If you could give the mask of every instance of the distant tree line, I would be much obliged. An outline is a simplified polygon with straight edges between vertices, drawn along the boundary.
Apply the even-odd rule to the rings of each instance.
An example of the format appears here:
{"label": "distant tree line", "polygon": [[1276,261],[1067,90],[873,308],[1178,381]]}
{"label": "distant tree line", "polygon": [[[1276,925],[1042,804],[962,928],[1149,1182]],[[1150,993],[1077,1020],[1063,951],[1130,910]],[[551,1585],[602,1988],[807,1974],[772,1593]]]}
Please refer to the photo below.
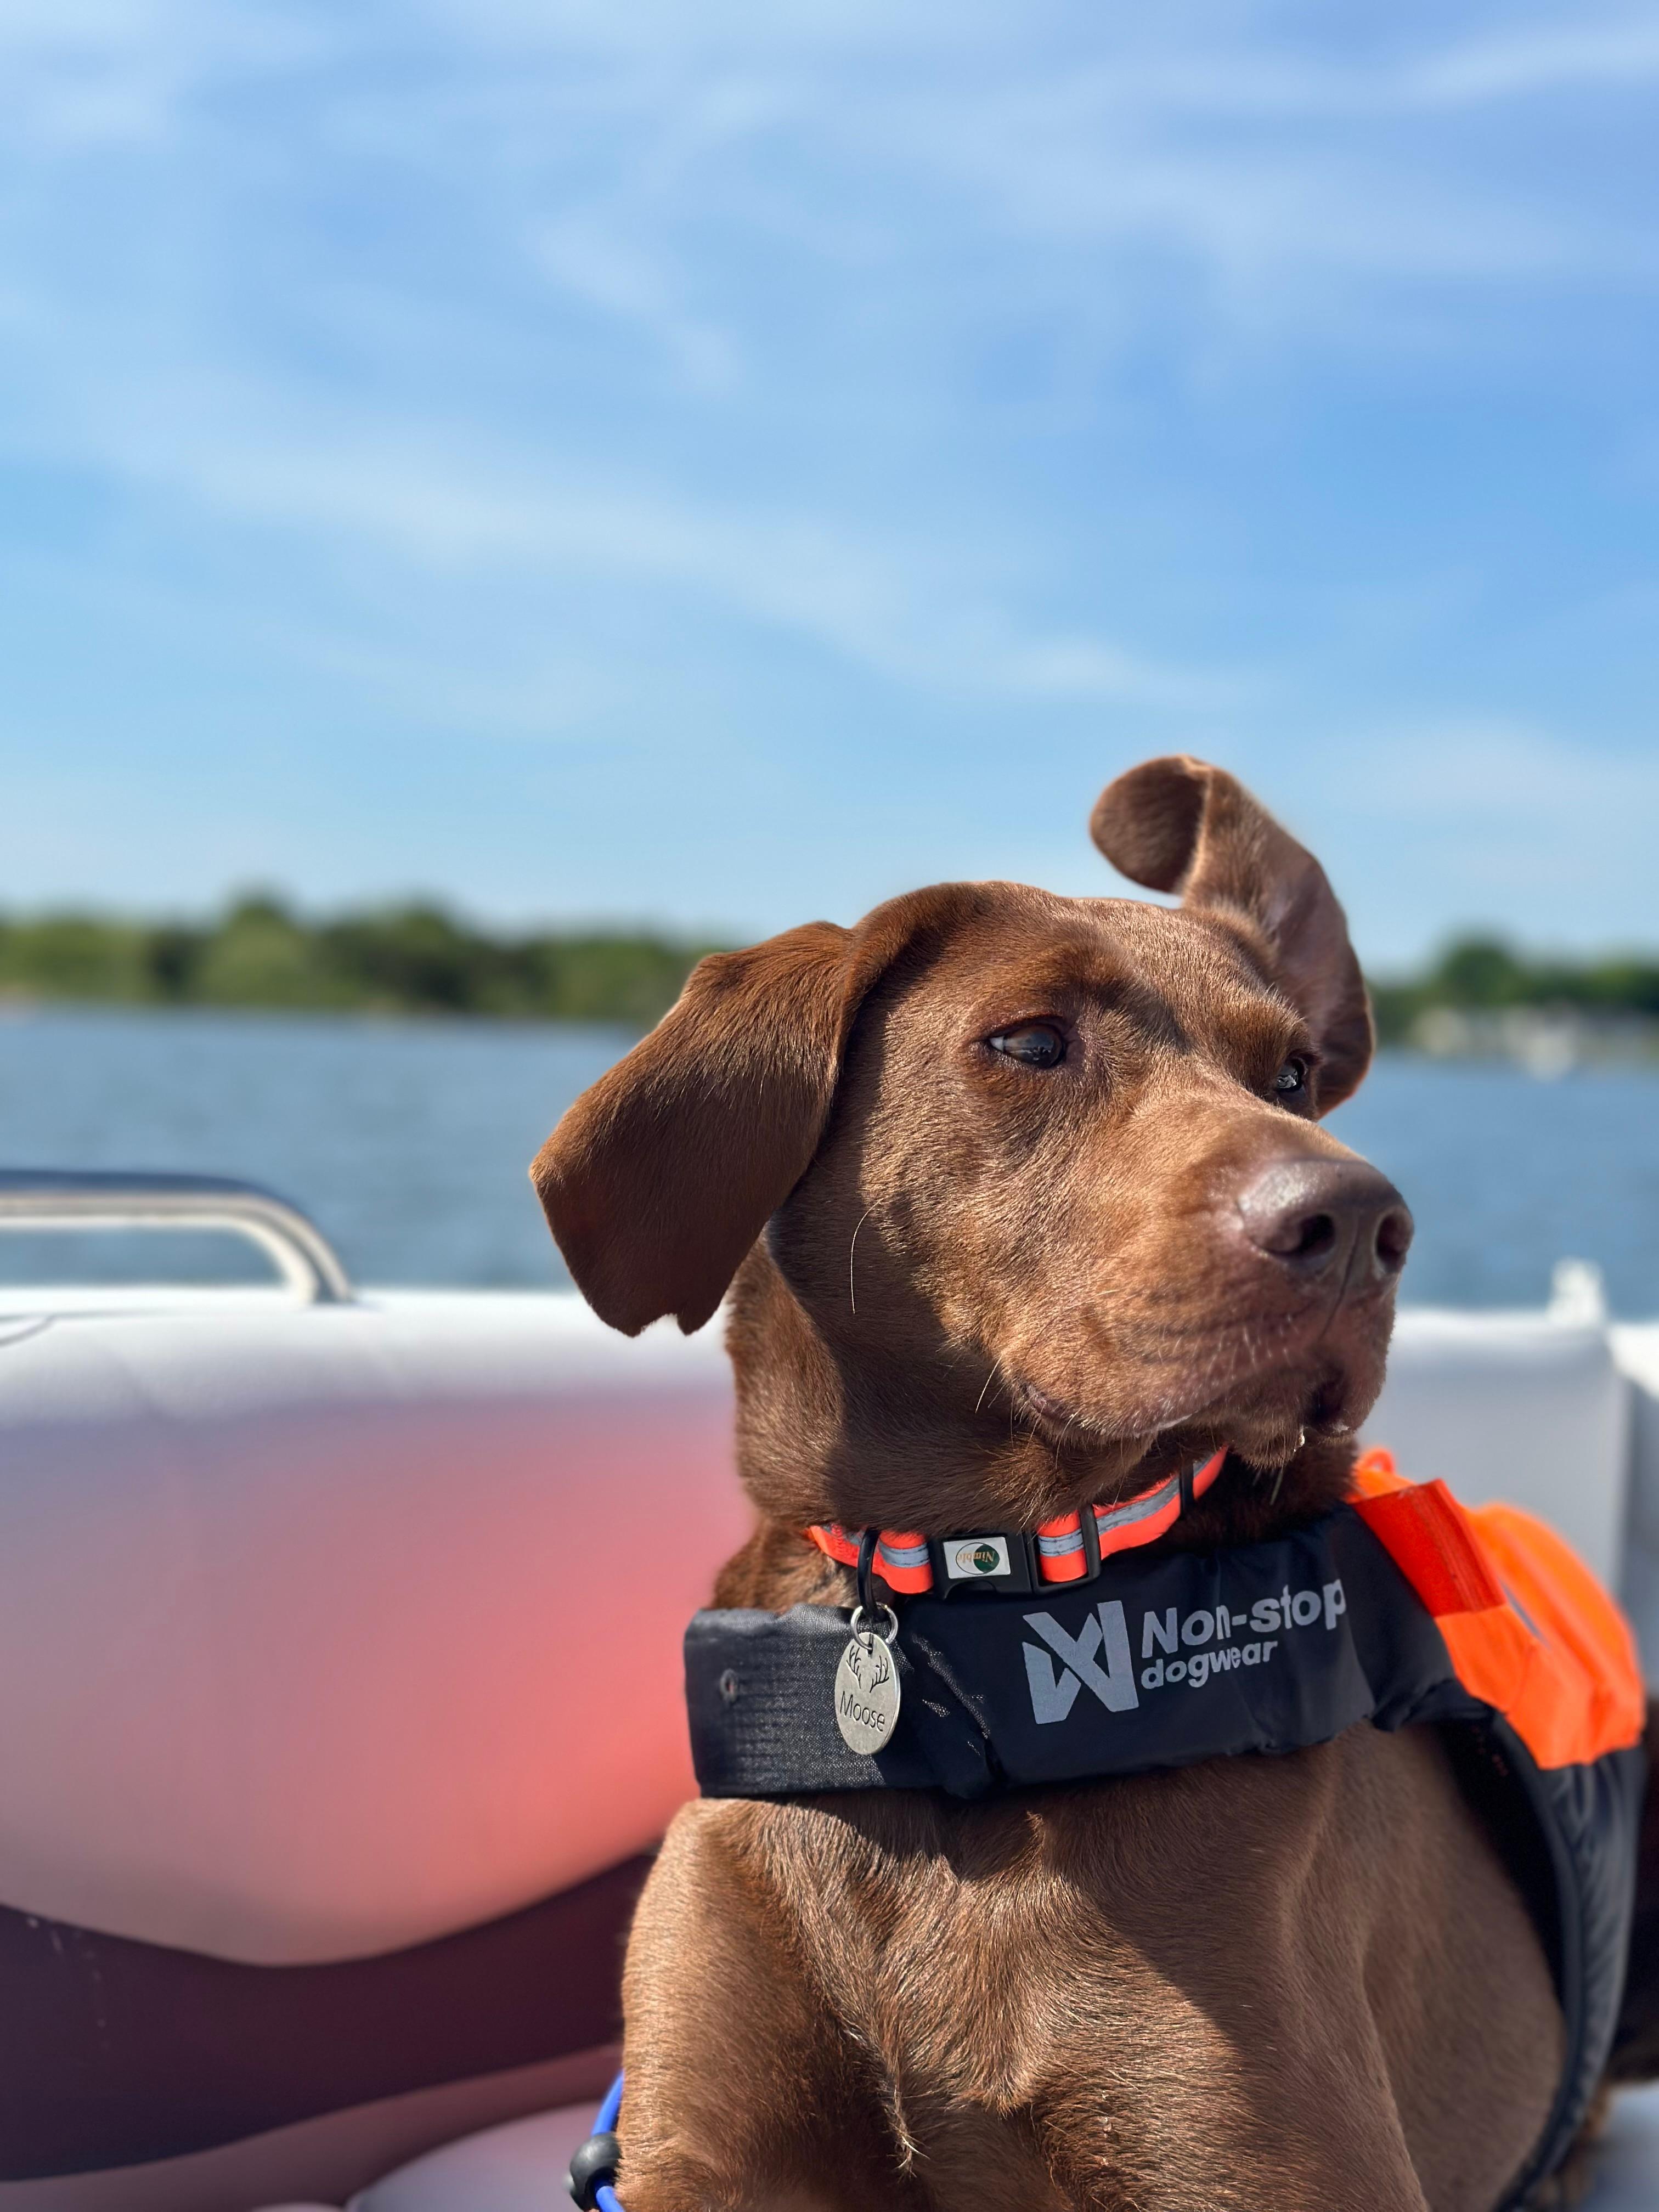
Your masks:
{"label": "distant tree line", "polygon": [[[274,895],[240,897],[217,919],[198,924],[120,920],[85,911],[0,919],[0,994],[91,1001],[488,1015],[649,1025],[672,1003],[694,963],[712,947],[643,932],[490,933],[465,923],[434,903],[417,902],[310,921]],[[1384,1044],[1407,1044],[1420,1018],[1439,1007],[1487,1015],[1523,1006],[1659,1021],[1659,957],[1630,955],[1581,961],[1528,957],[1496,938],[1470,936],[1451,945],[1418,975],[1371,983],[1379,1036]]]}
{"label": "distant tree line", "polygon": [[1528,957],[1495,937],[1473,936],[1455,941],[1418,976],[1370,984],[1379,1040],[1384,1044],[1407,1044],[1423,1016],[1444,1007],[1462,1013],[1497,1014],[1520,1008],[1559,1011],[1590,1018],[1659,1021],[1659,957],[1631,954],[1580,960]]}
{"label": "distant tree line", "polygon": [[672,1003],[693,963],[709,948],[641,932],[489,933],[425,902],[308,921],[277,896],[240,898],[218,919],[201,924],[126,921],[82,911],[0,920],[0,994],[140,1004],[489,1015],[650,1025]]}

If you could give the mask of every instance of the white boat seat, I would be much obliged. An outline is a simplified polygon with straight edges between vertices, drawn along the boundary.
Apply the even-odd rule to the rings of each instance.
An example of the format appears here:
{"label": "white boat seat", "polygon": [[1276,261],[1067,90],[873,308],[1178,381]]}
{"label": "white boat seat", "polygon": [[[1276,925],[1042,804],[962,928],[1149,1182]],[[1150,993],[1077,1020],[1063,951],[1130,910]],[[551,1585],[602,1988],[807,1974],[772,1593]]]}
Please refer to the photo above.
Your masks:
{"label": "white boat seat", "polygon": [[510,1912],[647,1847],[692,1786],[679,1688],[682,1629],[750,1522],[732,1468],[729,1371],[714,1334],[689,1343],[670,1327],[629,1344],[568,1296],[399,1293],[300,1308],[276,1297],[212,1312],[67,1315],[0,1339],[0,1747],[8,1783],[0,1813],[0,1902],[39,1916],[228,1960],[285,1965],[361,1957],[403,1948]]}
{"label": "white boat seat", "polygon": [[[614,2039],[621,1937],[647,1851],[692,1785],[681,1693],[682,1630],[750,1522],[732,1468],[730,1375],[717,1341],[663,1330],[629,1344],[568,1296],[410,1292],[308,1306],[258,1291],[173,1310],[132,1304],[0,1316],[0,2207],[97,2199],[121,2177],[469,2082],[524,2081]],[[286,2185],[336,2199],[374,2173],[319,2132],[317,2165]],[[462,2121],[475,2125],[546,2101],[533,2091]]]}
{"label": "white boat seat", "polygon": [[564,2179],[573,2152],[591,2133],[595,2107],[585,2105],[544,2113],[487,2130],[410,2162],[351,2199],[346,2212],[570,2212]]}

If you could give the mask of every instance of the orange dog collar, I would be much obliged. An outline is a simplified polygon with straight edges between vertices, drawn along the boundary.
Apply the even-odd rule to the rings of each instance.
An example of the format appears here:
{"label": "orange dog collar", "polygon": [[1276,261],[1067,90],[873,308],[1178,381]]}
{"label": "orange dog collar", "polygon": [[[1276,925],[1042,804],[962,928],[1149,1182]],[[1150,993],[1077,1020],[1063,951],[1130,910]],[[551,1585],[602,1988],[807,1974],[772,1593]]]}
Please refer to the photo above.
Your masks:
{"label": "orange dog collar", "polygon": [[[1000,1529],[962,1532],[933,1538],[921,1532],[880,1530],[873,1566],[891,1589],[908,1596],[966,1585],[1018,1591],[1092,1580],[1105,1558],[1156,1541],[1213,1485],[1227,1457],[1225,1446],[1206,1461],[1193,1464],[1127,1500],[1094,1506],[1042,1523],[1033,1532]],[[851,1568],[858,1565],[860,1534],[837,1524],[814,1524],[804,1533],[827,1557]]]}

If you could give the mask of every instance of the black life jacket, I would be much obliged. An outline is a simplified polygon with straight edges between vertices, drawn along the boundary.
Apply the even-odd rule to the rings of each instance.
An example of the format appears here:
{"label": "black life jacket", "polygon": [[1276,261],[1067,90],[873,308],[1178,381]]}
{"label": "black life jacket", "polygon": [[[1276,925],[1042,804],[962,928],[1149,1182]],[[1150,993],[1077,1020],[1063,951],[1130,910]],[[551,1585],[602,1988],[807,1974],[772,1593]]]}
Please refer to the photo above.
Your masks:
{"label": "black life jacket", "polygon": [[1516,2207],[1571,2148],[1607,2062],[1623,1994],[1644,1785],[1644,1689],[1628,1626],[1611,1599],[1553,1531],[1509,1507],[1468,1512],[1439,1484],[1404,1484],[1382,1454],[1360,1467],[1358,1497],[1281,1540],[1210,1553],[1125,1552],[1086,1585],[927,1595],[907,1601],[890,1645],[902,1702],[890,1739],[868,1757],[849,1749],[835,1717],[838,1663],[849,1642],[849,1614],[836,1607],[704,1611],[694,1617],[685,1639],[686,1684],[695,1768],[704,1796],[765,1798],[864,1789],[936,1789],[965,1800],[1026,1785],[1139,1774],[1244,1753],[1278,1753],[1327,1742],[1352,1725],[1444,1724],[1460,1770],[1528,1900],[1550,1960],[1567,2030],[1562,2078],[1548,2124],[1505,2203]]}

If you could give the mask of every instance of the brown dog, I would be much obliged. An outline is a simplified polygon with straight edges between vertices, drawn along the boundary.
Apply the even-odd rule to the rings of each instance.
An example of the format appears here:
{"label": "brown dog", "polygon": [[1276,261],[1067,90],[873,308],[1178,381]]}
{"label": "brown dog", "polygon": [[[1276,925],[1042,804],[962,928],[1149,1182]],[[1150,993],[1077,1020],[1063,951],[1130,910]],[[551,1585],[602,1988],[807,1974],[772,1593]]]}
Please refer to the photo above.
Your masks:
{"label": "brown dog", "polygon": [[[1010,884],[948,884],[888,902],[851,931],[817,923],[699,966],[673,1012],[568,1113],[534,1166],[535,1182],[575,1279],[603,1318],[630,1334],[666,1313],[696,1329],[730,1288],[741,1472],[760,1522],[717,1590],[724,1605],[850,1604],[852,1577],[802,1540],[810,1522],[923,1529],[1025,1526],[1130,1493],[1225,1443],[1231,1455],[1210,1494],[1163,1540],[1172,1547],[1250,1543],[1323,1513],[1347,1488],[1354,1430],[1377,1395],[1411,1219],[1397,1192],[1317,1125],[1361,1080],[1372,1051],[1368,1005],[1341,912],[1320,867],[1224,772],[1174,757],[1121,776],[1095,810],[1095,840],[1121,871],[1183,903],[1066,900]],[[1534,1927],[1431,1732],[1358,1727],[1322,1748],[962,1804],[927,1791],[690,1804],[675,1820],[640,1908],[627,1959],[623,2198],[629,2212],[867,2212],[876,2205],[1031,2212],[1491,2212],[1542,2130],[1557,2083],[1562,2026]],[[1659,2015],[1632,1996],[1626,2045],[1650,2057]]]}

